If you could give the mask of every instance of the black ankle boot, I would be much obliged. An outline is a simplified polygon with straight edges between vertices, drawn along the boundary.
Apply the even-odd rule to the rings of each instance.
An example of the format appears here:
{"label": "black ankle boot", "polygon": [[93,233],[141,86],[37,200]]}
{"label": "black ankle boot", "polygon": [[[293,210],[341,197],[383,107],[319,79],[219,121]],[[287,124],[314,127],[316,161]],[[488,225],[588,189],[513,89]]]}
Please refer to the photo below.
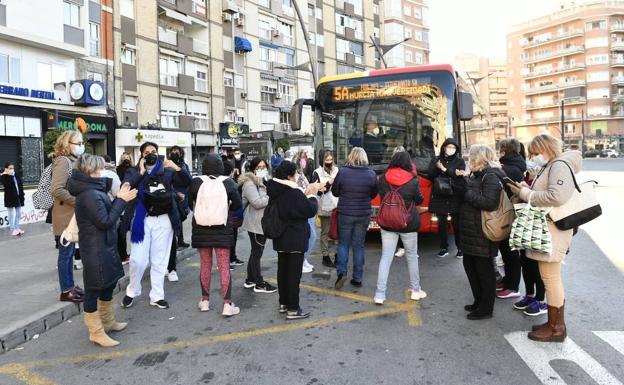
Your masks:
{"label": "black ankle boot", "polygon": [[324,266],[334,268],[335,266],[335,264],[328,255],[324,255],[323,258],[322,263]]}

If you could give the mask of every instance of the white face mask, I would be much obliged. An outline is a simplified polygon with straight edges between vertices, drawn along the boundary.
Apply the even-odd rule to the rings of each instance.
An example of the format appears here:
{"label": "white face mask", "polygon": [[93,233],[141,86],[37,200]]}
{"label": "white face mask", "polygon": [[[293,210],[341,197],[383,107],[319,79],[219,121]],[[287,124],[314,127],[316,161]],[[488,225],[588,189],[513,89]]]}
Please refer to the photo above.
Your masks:
{"label": "white face mask", "polygon": [[446,156],[450,156],[448,157],[455,155],[456,151],[456,149],[452,148],[446,148],[445,151]]}
{"label": "white face mask", "polygon": [[377,128],[374,128],[372,132],[373,132],[373,134],[377,136],[378,134],[379,136],[380,130],[380,129],[376,127]]}
{"label": "white face mask", "polygon": [[81,156],[85,152],[85,148],[84,145],[72,145],[73,147],[72,154],[77,157]]}
{"label": "white face mask", "polygon": [[260,170],[256,170],[255,173],[256,176],[261,179],[264,179],[268,177],[268,170],[266,169],[258,169]]}
{"label": "white face mask", "polygon": [[544,159],[543,155],[540,154],[531,158],[531,161],[538,167],[543,167],[549,162]]}

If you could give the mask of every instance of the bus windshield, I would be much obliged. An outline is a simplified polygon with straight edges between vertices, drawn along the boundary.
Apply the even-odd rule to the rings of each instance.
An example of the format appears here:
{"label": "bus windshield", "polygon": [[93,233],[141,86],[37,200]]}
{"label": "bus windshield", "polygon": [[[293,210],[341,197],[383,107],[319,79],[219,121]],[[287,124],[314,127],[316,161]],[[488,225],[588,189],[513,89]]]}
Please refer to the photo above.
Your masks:
{"label": "bus windshield", "polygon": [[446,138],[457,136],[454,130],[458,130],[454,102],[456,85],[454,77],[448,71],[433,71],[397,74],[375,77],[340,80],[319,85],[318,100],[321,108],[323,125],[323,146],[333,150],[338,164],[344,164],[350,150],[356,146],[364,148],[368,156],[370,166],[378,172],[385,170],[396,148],[401,145],[411,156],[420,174],[426,176],[428,167]]}

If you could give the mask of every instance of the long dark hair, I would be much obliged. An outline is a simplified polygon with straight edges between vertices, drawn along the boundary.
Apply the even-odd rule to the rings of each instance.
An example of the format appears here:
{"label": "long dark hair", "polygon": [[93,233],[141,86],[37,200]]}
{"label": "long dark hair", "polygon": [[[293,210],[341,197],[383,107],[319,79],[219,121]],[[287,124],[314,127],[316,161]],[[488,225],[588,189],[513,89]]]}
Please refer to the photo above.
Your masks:
{"label": "long dark hair", "polygon": [[410,155],[406,152],[396,152],[391,159],[388,169],[395,167],[397,167],[409,172],[412,172],[412,163]]}
{"label": "long dark hair", "polygon": [[254,172],[260,163],[263,162],[266,164],[264,165],[268,165],[268,163],[263,159],[259,157],[255,157],[251,160],[250,164],[249,171]]}

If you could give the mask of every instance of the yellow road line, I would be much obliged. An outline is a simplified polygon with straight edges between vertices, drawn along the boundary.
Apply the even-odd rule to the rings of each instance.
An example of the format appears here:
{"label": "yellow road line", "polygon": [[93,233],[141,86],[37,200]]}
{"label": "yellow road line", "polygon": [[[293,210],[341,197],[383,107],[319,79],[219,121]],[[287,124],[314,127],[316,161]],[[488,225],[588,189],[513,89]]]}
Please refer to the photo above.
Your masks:
{"label": "yellow road line", "polygon": [[18,364],[14,364],[6,367],[2,367],[0,373],[6,374],[14,377],[18,380],[23,382],[29,385],[55,385],[57,384],[43,376],[39,374],[33,372],[25,365]]}
{"label": "yellow road line", "polygon": [[413,302],[410,304],[412,311],[407,312],[408,325],[413,327],[422,326],[422,321],[420,313],[420,301],[411,301],[411,292],[408,288],[405,292],[405,297],[407,303]]}

